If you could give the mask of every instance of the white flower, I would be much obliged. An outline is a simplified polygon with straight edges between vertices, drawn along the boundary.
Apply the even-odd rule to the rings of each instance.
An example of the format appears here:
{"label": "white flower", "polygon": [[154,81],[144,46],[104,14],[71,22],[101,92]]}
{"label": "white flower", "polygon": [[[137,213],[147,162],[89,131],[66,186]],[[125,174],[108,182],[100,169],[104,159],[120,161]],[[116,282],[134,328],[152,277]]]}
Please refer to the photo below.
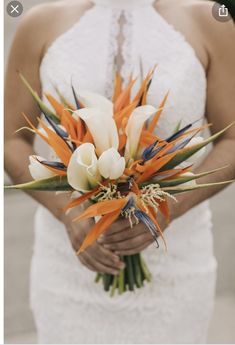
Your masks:
{"label": "white flower", "polygon": [[101,178],[98,172],[98,163],[97,158],[95,152],[95,148],[93,144],[89,143],[85,143],[80,146],[75,150],[70,159],[67,171],[68,183],[76,190],[84,192],[89,191],[97,185]]}
{"label": "white flower", "polygon": [[54,173],[50,170],[44,165],[39,162],[44,160],[46,160],[45,159],[39,156],[31,155],[29,158],[30,163],[28,167],[31,175],[33,179],[38,180],[50,178],[56,175],[55,173]]}
{"label": "white flower", "polygon": [[[205,152],[206,151],[206,147],[204,147],[198,151],[186,160],[188,161],[186,162],[192,163],[190,164],[196,163],[199,158],[201,158]],[[200,136],[196,136],[198,137],[193,137],[190,141],[186,146],[186,148],[202,143],[204,140],[204,138]]]}
{"label": "white flower", "polygon": [[92,108],[82,108],[84,109],[77,110],[74,114],[75,117],[79,116],[86,124],[92,135],[98,154],[100,154],[106,150],[112,147],[118,150],[119,142],[118,133],[116,125],[111,113],[102,109]]}
{"label": "white flower", "polygon": [[98,161],[98,166],[100,174],[105,178],[113,179],[117,179],[121,176],[122,176],[125,169],[125,161],[124,157],[121,157],[121,156],[116,149],[112,148],[109,149],[103,152]]}
{"label": "white flower", "polygon": [[102,110],[105,112],[109,113],[112,117],[113,113],[113,103],[105,97],[99,94],[91,92],[85,91],[81,91],[78,93],[78,97],[86,108],[94,108]]}
{"label": "white flower", "polygon": [[126,144],[125,158],[128,160],[130,158],[135,158],[138,149],[140,138],[141,132],[143,128],[145,121],[146,121],[156,112],[156,108],[153,108],[155,107],[148,105],[144,105],[146,106],[141,106],[136,108],[131,115],[128,121],[126,128],[127,141]]}

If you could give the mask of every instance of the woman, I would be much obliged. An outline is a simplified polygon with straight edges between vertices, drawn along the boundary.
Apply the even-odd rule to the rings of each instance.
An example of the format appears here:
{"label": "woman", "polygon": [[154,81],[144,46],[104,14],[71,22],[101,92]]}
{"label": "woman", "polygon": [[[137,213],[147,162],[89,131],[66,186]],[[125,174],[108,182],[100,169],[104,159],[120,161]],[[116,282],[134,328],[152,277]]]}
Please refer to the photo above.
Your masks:
{"label": "woman", "polygon": [[[75,87],[111,96],[113,69],[120,71],[125,83],[131,71],[135,74],[147,73],[156,63],[158,67],[150,91],[148,102],[157,107],[164,94],[170,89],[167,106],[156,130],[159,135],[164,137],[170,134],[180,120],[185,124],[204,116],[213,123],[212,132],[218,131],[234,120],[235,58],[235,33],[232,22],[219,23],[212,16],[212,4],[206,1],[144,0],[67,0],[37,7],[24,17],[15,38],[9,60],[6,82],[6,168],[15,183],[31,180],[28,171],[28,156],[34,154],[32,134],[22,131],[12,137],[13,132],[26,124],[19,114],[23,110],[35,124],[38,110],[17,76],[16,70],[22,71],[37,91],[55,93],[55,86],[72,101],[71,77]],[[61,214],[61,208],[67,200],[65,195],[56,196],[48,193],[30,193],[41,205],[37,211],[35,223],[35,243],[31,276],[31,301],[39,336],[39,343],[204,343],[213,304],[216,274],[216,263],[213,255],[210,210],[206,200],[221,190],[221,186],[180,196],[178,204],[171,204],[172,223],[167,227],[160,218],[169,249],[167,255],[161,247],[158,251],[153,245],[151,236],[142,225],[138,225],[133,232],[128,232],[128,225],[123,219],[115,223],[106,234],[77,258],[75,253],[91,225],[88,221],[78,224],[71,222],[79,208],[68,215]],[[117,274],[123,266],[119,256],[143,251],[153,276],[153,282],[134,293],[126,293],[111,299],[99,285],[93,284],[94,271]],[[228,169],[201,180],[205,183],[233,179],[235,175],[235,127],[232,127],[214,146],[211,152],[198,167],[201,172],[229,164]]]}

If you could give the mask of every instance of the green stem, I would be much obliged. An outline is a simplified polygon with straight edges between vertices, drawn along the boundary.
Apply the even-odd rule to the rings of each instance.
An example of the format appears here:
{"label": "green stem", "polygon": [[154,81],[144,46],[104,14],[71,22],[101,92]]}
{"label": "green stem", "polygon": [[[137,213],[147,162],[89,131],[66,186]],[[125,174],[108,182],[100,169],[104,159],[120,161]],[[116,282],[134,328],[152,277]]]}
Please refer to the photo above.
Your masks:
{"label": "green stem", "polygon": [[132,259],[134,271],[135,282],[137,287],[139,288],[143,285],[142,283],[141,274],[141,270],[139,258],[139,254],[136,254],[132,256]]}
{"label": "green stem", "polygon": [[111,297],[113,297],[115,293],[116,287],[117,289],[118,280],[118,276],[114,276],[112,287],[110,294]]}
{"label": "green stem", "polygon": [[125,259],[127,268],[127,272],[128,282],[129,290],[132,291],[134,290],[134,274],[133,269],[131,256],[126,256]]}
{"label": "green stem", "polygon": [[144,275],[147,281],[150,282],[152,277],[151,278],[151,274],[147,267],[147,266],[142,256],[140,254],[140,261],[143,272]]}
{"label": "green stem", "polygon": [[104,289],[105,291],[109,291],[110,286],[112,281],[113,276],[110,274],[103,274],[103,281]]}
{"label": "green stem", "polygon": [[102,274],[101,273],[97,273],[95,279],[95,283],[98,283],[102,277]]}
{"label": "green stem", "polygon": [[118,280],[118,286],[119,294],[122,294],[125,290],[125,284],[124,277],[125,279],[124,274],[124,269],[119,273]]}

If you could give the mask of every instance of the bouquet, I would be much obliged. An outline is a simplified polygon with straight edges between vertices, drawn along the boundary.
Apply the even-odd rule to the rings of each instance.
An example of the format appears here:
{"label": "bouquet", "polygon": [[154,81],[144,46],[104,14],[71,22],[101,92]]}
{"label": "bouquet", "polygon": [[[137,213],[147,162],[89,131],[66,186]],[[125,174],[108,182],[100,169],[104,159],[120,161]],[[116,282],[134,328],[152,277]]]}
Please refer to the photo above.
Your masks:
{"label": "bouquet", "polygon": [[[192,172],[193,166],[189,161],[190,157],[223,134],[231,125],[205,140],[196,135],[209,125],[194,128],[192,122],[181,128],[179,124],[173,133],[166,138],[162,138],[157,135],[156,128],[160,116],[167,101],[167,93],[157,109],[147,103],[147,96],[154,72],[153,68],[142,81],[137,93],[133,97],[133,86],[137,80],[130,76],[129,81],[124,88],[120,75],[116,75],[113,97],[111,101],[98,94],[86,91],[76,90],[71,84],[71,91],[75,100],[72,105],[57,89],[58,99],[54,98],[51,94],[44,94],[52,107],[48,108],[21,73],[22,80],[34,98],[44,116],[37,119],[41,128],[36,128],[24,113],[23,115],[29,126],[27,129],[38,135],[46,142],[53,152],[55,159],[47,160],[39,156],[29,156],[30,162],[29,169],[34,181],[23,184],[6,187],[27,190],[50,191],[62,191],[71,193],[71,200],[64,208],[65,212],[89,200],[90,204],[74,221],[81,221],[93,217],[97,220],[94,226],[90,230],[78,251],[78,255],[84,251],[120,217],[124,217],[129,220],[131,229],[136,224],[141,222],[152,235],[153,239],[158,246],[158,238],[161,237],[166,246],[163,234],[157,219],[158,212],[162,213],[167,223],[170,221],[169,206],[169,199],[176,199],[176,194],[230,182],[228,181],[210,184],[199,184],[195,182],[198,178],[211,174],[223,168],[196,174]],[[151,281],[151,275],[141,253],[134,255],[122,257],[126,265],[118,276],[98,273],[96,277],[96,281],[102,280],[105,291],[109,291],[112,296],[118,291],[120,295],[127,290],[144,287],[144,281]]]}

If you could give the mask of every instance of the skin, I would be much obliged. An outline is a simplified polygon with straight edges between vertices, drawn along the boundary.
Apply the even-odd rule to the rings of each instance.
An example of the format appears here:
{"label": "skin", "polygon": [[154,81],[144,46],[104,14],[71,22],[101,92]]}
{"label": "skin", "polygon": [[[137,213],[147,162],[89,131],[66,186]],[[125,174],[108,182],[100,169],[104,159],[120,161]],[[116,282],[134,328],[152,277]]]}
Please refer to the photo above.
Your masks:
{"label": "skin", "polygon": [[[11,49],[6,76],[5,98],[5,168],[16,184],[32,180],[27,168],[29,155],[35,154],[33,146],[33,136],[25,130],[13,135],[16,130],[25,125],[24,119],[19,115],[22,111],[29,115],[32,122],[36,125],[36,119],[39,115],[37,107],[29,94],[18,78],[16,71],[21,70],[29,78],[34,89],[41,93],[39,74],[39,67],[43,56],[53,41],[61,34],[70,28],[92,5],[88,0],[65,1],[38,6],[27,13],[23,19],[17,32]],[[219,23],[212,17],[211,10],[213,3],[205,1],[173,0],[161,0],[154,4],[157,11],[171,24],[182,33],[194,49],[206,72],[208,85],[207,89],[206,116],[209,122],[213,123],[212,133],[219,131],[234,120],[235,100],[234,96],[235,84],[235,44],[235,31],[233,22]],[[116,274],[125,266],[120,260],[119,255],[124,255],[137,253],[148,247],[153,242],[150,232],[141,224],[137,225],[134,230],[129,230],[129,223],[125,220],[121,219],[111,226],[109,230],[95,243],[79,256],[80,262],[91,270]],[[213,149],[197,169],[199,171],[205,171],[224,166],[229,165],[227,169],[208,177],[201,179],[200,183],[214,182],[235,179],[235,125],[214,144]],[[68,202],[68,196],[64,194],[57,196],[53,193],[46,192],[40,193],[34,192],[29,194],[43,205],[57,218],[64,223],[73,248],[77,251],[94,221],[90,220],[79,223],[72,222],[73,217],[81,212],[81,208],[74,209],[67,215],[61,212],[62,207]],[[215,187],[184,194],[178,197],[179,203],[170,204],[171,216],[172,220],[179,217],[196,205],[217,193],[224,187]],[[159,214],[159,222],[163,230],[167,227]],[[51,21],[52,16],[58,20]]]}

